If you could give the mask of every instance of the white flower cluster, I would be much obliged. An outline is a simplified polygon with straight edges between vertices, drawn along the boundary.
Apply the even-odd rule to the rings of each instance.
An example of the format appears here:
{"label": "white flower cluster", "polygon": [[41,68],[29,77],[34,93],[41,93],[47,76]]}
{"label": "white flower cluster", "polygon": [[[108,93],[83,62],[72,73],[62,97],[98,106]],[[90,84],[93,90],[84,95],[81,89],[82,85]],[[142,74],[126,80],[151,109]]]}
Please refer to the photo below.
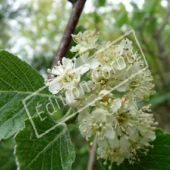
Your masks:
{"label": "white flower cluster", "polygon": [[[147,154],[149,147],[153,147],[148,143],[155,139],[154,127],[157,123],[155,122],[149,106],[138,108],[137,102],[147,100],[150,95],[154,93],[153,88],[153,79],[148,68],[145,68],[145,64],[141,57],[137,53],[133,52],[132,42],[128,39],[124,39],[118,44],[114,45],[110,42],[100,46],[97,42],[99,36],[93,31],[85,31],[84,33],[80,33],[72,36],[77,45],[71,49],[72,52],[76,52],[77,56],[73,59],[62,58],[62,63],[59,62],[56,67],[49,71],[53,76],[46,82],[49,86],[49,90],[54,94],[62,94],[62,95],[69,106],[75,108],[79,111],[78,120],[80,130],[83,136],[89,141],[97,143],[98,149],[98,158],[105,159],[104,165],[109,161],[112,163],[115,162],[119,165],[127,158],[132,165],[136,161],[138,161],[137,154],[139,150],[146,154]],[[111,164],[108,168],[111,169]]]}

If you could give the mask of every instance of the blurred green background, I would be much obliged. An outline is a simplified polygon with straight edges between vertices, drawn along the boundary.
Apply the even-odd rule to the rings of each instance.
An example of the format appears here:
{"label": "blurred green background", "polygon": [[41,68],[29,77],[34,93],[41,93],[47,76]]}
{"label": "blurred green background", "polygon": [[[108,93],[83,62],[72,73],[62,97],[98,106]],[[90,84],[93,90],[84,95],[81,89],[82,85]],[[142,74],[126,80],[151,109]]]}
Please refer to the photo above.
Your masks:
{"label": "blurred green background", "polygon": [[[150,100],[156,120],[159,122],[159,126],[165,130],[170,132],[170,0],[89,0],[87,1],[84,11],[81,16],[76,32],[83,31],[89,29],[95,29],[100,32],[100,39],[102,42],[107,41],[112,41],[122,35],[129,30],[134,29],[140,44],[145,55],[155,81],[155,89],[157,93]],[[50,67],[57,50],[60,40],[71,11],[71,4],[65,0],[0,0],[0,49],[5,49],[15,54],[27,62],[35,68],[45,77],[47,76],[46,69]],[[73,170],[86,170],[89,159],[90,148],[87,142],[80,135],[77,125],[69,125],[73,143],[74,143],[77,153],[76,161],[73,166]],[[8,140],[0,142],[0,170],[15,170],[16,168],[13,153],[13,143],[12,139],[8,139]],[[96,160],[93,170],[101,170],[99,165]],[[72,53],[68,52],[66,57],[72,57]]]}

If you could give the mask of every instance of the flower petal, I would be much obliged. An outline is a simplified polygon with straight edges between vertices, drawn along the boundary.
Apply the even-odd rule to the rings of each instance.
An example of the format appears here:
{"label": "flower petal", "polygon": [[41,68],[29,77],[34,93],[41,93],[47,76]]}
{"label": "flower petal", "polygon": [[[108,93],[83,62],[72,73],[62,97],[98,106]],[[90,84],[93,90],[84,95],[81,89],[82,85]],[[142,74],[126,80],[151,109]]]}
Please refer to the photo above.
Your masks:
{"label": "flower petal", "polygon": [[92,112],[92,115],[95,117],[95,121],[98,122],[105,122],[106,120],[106,111],[102,109],[96,109],[96,110]]}
{"label": "flower petal", "polygon": [[68,70],[72,68],[73,68],[73,63],[71,59],[63,57],[65,58],[62,59],[62,63],[64,67]]}
{"label": "flower petal", "polygon": [[106,131],[105,132],[105,136],[110,139],[114,139],[115,135],[115,131],[113,130],[112,126],[109,126],[108,124]]}
{"label": "flower petal", "polygon": [[49,91],[53,94],[57,94],[61,88],[60,82],[59,84],[58,82],[54,80],[53,82],[50,82],[48,86],[49,86]]}
{"label": "flower petal", "polygon": [[121,57],[120,57],[113,63],[113,67],[117,70],[123,70],[126,66],[126,64],[123,58]]}
{"label": "flower petal", "polygon": [[117,98],[119,99],[115,99],[112,104],[111,107],[111,109],[113,113],[117,112],[117,111],[121,106],[121,99]]}

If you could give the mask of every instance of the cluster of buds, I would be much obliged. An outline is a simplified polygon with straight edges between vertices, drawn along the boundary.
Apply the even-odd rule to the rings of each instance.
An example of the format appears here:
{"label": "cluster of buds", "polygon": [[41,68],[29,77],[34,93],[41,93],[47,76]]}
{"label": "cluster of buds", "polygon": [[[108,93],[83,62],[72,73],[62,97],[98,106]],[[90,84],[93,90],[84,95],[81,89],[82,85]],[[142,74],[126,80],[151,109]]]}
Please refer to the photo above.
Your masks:
{"label": "cluster of buds", "polygon": [[145,106],[139,109],[138,102],[146,100],[154,93],[153,88],[153,78],[150,72],[142,58],[138,53],[133,51],[133,47],[132,43],[128,38],[124,39],[118,44],[107,43],[101,46],[98,42],[98,35],[93,31],[85,31],[84,33],[80,33],[77,35],[72,35],[74,40],[78,44],[70,50],[76,54],[74,59],[63,58],[61,63],[59,62],[53,69],[49,71],[52,77],[46,81],[47,84],[51,93],[56,95],[61,94],[68,105],[78,111],[78,123],[81,134],[92,144],[95,142],[97,146],[98,159],[105,159],[104,164],[111,162],[108,166],[110,170],[113,162],[119,165],[126,159],[132,164],[139,160],[136,154],[139,150],[145,154],[146,154],[151,146],[150,144],[156,137],[154,132],[156,123],[151,113],[150,106]]}

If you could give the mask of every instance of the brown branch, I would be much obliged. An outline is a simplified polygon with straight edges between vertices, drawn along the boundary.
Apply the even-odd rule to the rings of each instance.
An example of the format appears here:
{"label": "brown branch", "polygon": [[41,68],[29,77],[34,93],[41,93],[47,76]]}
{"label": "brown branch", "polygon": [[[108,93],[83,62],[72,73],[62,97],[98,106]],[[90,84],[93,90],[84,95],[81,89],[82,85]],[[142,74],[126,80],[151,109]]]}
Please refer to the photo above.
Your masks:
{"label": "brown branch", "polygon": [[75,0],[67,0],[73,4],[77,1]]}
{"label": "brown branch", "polygon": [[150,48],[150,44],[148,43],[147,39],[144,34],[143,30],[146,30],[147,29],[146,24],[148,22],[153,22],[156,18],[153,16],[148,16],[144,18],[143,19],[143,20],[139,26],[139,28],[137,28],[141,31],[139,31],[139,35],[143,44],[145,45],[146,52],[152,57],[154,56],[154,57],[153,61],[156,66],[157,70],[158,70],[157,72],[159,75],[164,87],[167,88],[166,78],[164,74],[164,68],[162,66],[162,62],[160,60],[160,56],[156,54],[154,49],[152,48]]}
{"label": "brown branch", "polygon": [[74,31],[78,22],[79,19],[82,11],[85,4],[86,0],[69,0],[73,5],[72,11],[68,22],[65,30],[63,34],[63,36],[58,49],[57,54],[54,59],[52,66],[53,68],[57,63],[58,61],[62,61],[60,60],[65,56],[69,46],[71,39],[71,35]]}
{"label": "brown branch", "polygon": [[162,32],[164,28],[167,24],[170,16],[170,3],[169,1],[166,13],[161,25],[160,26],[159,28],[155,29],[154,35],[156,43],[157,44],[160,55],[160,57],[165,68],[165,71],[169,70],[168,60],[167,58],[166,51],[164,45],[162,41],[162,36],[161,38]]}
{"label": "brown branch", "polygon": [[[162,38],[162,32],[168,21],[170,16],[170,2],[169,2],[167,11],[166,12],[166,13],[161,25],[159,26],[161,27],[156,28],[154,32],[154,37],[156,44],[157,45],[160,59],[163,66],[163,69],[165,73],[169,71],[168,58],[166,52],[166,51]],[[165,78],[165,83],[167,91],[169,89],[167,80]]]}
{"label": "brown branch", "polygon": [[169,0],[166,13],[161,25],[160,26],[155,32],[155,35],[162,33],[161,32],[164,28],[168,22],[168,21],[170,17],[170,2]]}
{"label": "brown branch", "polygon": [[95,160],[96,144],[96,143],[95,141],[92,147],[91,147],[89,155],[90,155],[89,158],[89,160],[87,170],[93,170],[93,168]]}
{"label": "brown branch", "polygon": [[[169,70],[168,59],[166,53],[166,51],[164,45],[162,41],[162,38],[160,33],[155,33],[155,37],[154,35],[156,43],[159,51],[159,55],[164,67],[165,71]],[[157,32],[156,30],[155,32]]]}

